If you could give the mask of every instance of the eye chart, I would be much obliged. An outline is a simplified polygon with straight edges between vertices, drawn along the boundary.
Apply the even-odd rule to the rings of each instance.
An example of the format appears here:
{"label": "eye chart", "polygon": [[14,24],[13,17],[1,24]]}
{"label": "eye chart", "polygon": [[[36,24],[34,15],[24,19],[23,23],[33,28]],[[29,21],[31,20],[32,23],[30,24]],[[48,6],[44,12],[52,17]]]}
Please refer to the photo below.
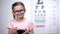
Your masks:
{"label": "eye chart", "polygon": [[45,7],[42,0],[38,0],[36,4],[35,13],[35,21],[39,26],[39,24],[44,25],[44,22],[46,22],[46,16],[45,12],[46,12],[44,8]]}
{"label": "eye chart", "polygon": [[39,24],[40,26],[43,25],[43,27],[46,21],[46,13],[45,6],[43,0],[36,0],[33,5],[34,6],[33,11],[34,9],[33,16],[34,21],[38,27]]}
{"label": "eye chart", "polygon": [[33,7],[32,5],[33,9],[31,10],[33,10],[32,14],[32,18],[36,25],[37,26],[44,26],[45,28],[44,27],[44,32],[48,32],[55,33],[57,32],[57,0],[36,0],[32,1],[33,3],[32,2]]}
{"label": "eye chart", "polygon": [[33,6],[34,4],[34,9],[33,7],[34,11],[33,13],[34,19],[34,21],[39,24],[40,22],[40,24],[44,24],[46,21],[48,16],[49,20],[51,18],[53,20],[57,20],[55,19],[57,15],[57,1],[55,0],[35,0]]}

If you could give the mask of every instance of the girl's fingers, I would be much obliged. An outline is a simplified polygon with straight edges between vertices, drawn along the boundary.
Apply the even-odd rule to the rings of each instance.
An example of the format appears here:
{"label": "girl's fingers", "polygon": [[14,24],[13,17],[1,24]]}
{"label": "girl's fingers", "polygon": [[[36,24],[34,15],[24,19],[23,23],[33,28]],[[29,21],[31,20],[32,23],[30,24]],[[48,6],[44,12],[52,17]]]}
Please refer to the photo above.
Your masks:
{"label": "girl's fingers", "polygon": [[26,34],[26,32],[22,33],[25,34]]}
{"label": "girl's fingers", "polygon": [[15,27],[15,30],[17,30],[17,27]]}
{"label": "girl's fingers", "polygon": [[26,31],[22,34],[27,34],[29,32],[27,31]]}
{"label": "girl's fingers", "polygon": [[17,33],[17,27],[13,28],[12,29],[13,33]]}

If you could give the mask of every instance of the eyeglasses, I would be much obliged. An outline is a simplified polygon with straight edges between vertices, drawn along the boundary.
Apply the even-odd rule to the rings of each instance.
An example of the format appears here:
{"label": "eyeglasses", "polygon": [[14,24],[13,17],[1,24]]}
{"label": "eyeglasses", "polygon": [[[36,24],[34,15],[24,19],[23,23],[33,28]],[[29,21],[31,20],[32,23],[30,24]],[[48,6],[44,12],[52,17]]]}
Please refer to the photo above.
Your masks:
{"label": "eyeglasses", "polygon": [[24,12],[24,9],[19,10],[13,11],[14,13],[19,12]]}

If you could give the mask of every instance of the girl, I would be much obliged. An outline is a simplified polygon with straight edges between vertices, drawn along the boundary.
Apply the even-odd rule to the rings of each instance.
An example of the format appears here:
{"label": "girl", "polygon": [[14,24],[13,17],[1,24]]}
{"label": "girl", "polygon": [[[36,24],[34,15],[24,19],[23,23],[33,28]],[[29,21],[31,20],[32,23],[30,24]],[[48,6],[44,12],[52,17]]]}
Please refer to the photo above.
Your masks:
{"label": "girl", "polygon": [[8,34],[18,34],[17,30],[21,30],[20,29],[25,30],[25,32],[21,34],[27,34],[25,33],[34,34],[33,27],[34,29],[34,25],[31,21],[24,19],[24,15],[26,11],[24,4],[21,2],[14,2],[16,3],[12,4],[12,12],[14,19],[11,20],[7,26],[8,30]]}

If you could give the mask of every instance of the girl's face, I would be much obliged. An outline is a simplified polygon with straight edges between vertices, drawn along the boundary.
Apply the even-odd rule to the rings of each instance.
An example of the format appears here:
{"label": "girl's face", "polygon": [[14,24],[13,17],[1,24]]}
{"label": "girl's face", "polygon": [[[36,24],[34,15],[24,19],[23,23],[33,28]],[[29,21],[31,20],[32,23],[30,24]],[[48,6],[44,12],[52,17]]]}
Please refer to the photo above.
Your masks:
{"label": "girl's face", "polygon": [[13,10],[13,14],[16,18],[20,18],[19,19],[24,17],[25,9],[22,5],[17,5],[13,8],[14,12]]}

